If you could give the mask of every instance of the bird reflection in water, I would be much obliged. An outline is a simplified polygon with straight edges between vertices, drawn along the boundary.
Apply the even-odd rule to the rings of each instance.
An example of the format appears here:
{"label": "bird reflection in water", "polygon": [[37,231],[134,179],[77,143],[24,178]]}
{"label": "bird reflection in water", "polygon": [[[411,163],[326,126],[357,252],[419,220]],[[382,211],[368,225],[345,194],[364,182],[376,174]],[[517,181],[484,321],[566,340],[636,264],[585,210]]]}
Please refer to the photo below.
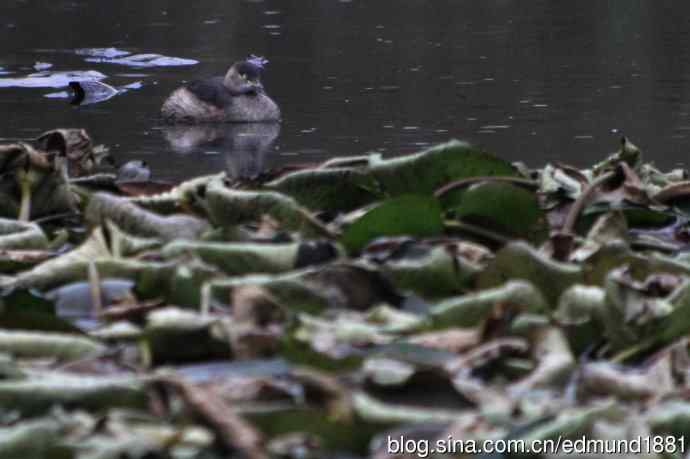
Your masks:
{"label": "bird reflection in water", "polygon": [[[216,158],[222,157],[225,163],[224,167],[229,178],[252,178],[258,176],[266,166],[266,162],[280,133],[280,123],[239,123],[235,124],[193,125],[176,125],[162,128],[163,134],[174,152],[187,155],[194,154],[194,161],[208,161],[213,164],[213,169],[208,172],[217,172],[220,166]],[[210,151],[219,154],[209,155]]]}

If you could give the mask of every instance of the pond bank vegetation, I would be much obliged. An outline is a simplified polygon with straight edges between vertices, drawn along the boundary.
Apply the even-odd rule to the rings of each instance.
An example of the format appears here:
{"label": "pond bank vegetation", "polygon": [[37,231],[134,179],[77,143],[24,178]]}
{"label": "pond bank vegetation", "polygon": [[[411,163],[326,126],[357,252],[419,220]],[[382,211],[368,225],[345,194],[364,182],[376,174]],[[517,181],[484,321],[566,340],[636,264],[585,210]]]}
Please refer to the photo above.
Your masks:
{"label": "pond bank vegetation", "polygon": [[655,435],[690,436],[690,361],[687,338],[690,331],[690,183],[685,170],[658,171],[628,139],[622,139],[619,150],[586,170],[554,162],[538,169],[510,163],[463,142],[452,141],[409,156],[387,159],[376,154],[331,159],[319,165],[266,172],[252,178],[231,179],[223,173],[193,178],[177,185],[152,181],[144,163],[127,164],[118,175],[106,147],[95,145],[84,130],[62,129],[48,132],[33,141],[0,145],[0,457],[101,458],[394,458],[385,450],[387,436],[420,439],[544,439],[558,436],[618,439]]}

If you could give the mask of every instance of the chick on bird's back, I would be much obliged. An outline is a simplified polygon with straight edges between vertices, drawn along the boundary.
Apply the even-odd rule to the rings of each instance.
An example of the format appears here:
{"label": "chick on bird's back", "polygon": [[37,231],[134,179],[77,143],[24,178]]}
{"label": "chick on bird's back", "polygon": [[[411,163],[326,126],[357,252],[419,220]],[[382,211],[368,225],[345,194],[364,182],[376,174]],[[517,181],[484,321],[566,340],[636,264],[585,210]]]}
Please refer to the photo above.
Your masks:
{"label": "chick on bird's back", "polygon": [[267,95],[261,82],[261,74],[268,62],[265,58],[252,55],[248,58],[234,63],[223,77],[213,77],[191,81],[173,92],[164,103],[161,112],[165,121],[172,124],[183,123],[191,124],[209,122],[273,122],[280,121],[280,110],[275,102]]}

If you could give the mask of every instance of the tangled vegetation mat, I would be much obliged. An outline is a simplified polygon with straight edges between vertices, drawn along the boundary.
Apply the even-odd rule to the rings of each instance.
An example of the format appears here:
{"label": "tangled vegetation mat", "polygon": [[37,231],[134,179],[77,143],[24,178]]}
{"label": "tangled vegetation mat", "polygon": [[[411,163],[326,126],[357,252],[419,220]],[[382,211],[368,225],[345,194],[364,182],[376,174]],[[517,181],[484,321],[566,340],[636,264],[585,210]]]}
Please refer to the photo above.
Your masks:
{"label": "tangled vegetation mat", "polygon": [[54,130],[31,142],[0,145],[0,403],[0,458],[10,458],[403,458],[389,451],[389,439],[546,439],[553,438],[630,439],[661,434],[679,439],[690,433],[690,361],[687,337],[690,331],[690,182],[682,169],[665,173],[644,162],[638,149],[624,138],[619,151],[587,170],[554,163],[537,170],[509,163],[457,140],[410,156],[386,160],[376,155],[332,159],[322,164],[268,172],[256,178],[233,179],[221,174],[195,178],[175,186],[152,181],[142,163],[128,164],[117,174],[107,172],[107,148],[95,147],[84,130]]}

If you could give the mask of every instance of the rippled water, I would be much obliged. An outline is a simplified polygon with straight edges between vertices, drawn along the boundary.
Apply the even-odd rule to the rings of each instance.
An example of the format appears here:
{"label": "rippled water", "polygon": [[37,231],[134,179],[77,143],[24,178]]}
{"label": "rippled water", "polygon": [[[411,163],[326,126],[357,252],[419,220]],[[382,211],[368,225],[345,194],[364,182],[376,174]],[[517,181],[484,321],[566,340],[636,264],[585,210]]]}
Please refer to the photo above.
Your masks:
{"label": "rippled water", "polygon": [[[537,165],[551,159],[586,165],[613,149],[620,134],[627,134],[664,168],[688,161],[690,126],[688,94],[690,87],[690,3],[619,0],[600,1],[436,0],[373,1],[351,0],[232,0],[121,2],[71,1],[37,2],[4,0],[0,6],[0,136],[4,139],[28,138],[53,127],[85,127],[99,143],[108,144],[121,159],[147,159],[157,178],[176,179],[227,168],[244,174],[290,162],[313,162],[332,156],[377,150],[389,154],[406,153],[449,138],[463,138],[482,145],[504,157]],[[182,82],[199,76],[222,75],[233,60],[254,53],[271,59],[264,82],[270,95],[282,106],[283,126],[259,133],[256,128],[230,126],[183,130],[162,127],[157,114],[164,97]],[[77,107],[68,104],[61,89],[25,81],[27,75],[55,77],[55,72],[100,72],[106,84],[130,90],[99,104]]]}

